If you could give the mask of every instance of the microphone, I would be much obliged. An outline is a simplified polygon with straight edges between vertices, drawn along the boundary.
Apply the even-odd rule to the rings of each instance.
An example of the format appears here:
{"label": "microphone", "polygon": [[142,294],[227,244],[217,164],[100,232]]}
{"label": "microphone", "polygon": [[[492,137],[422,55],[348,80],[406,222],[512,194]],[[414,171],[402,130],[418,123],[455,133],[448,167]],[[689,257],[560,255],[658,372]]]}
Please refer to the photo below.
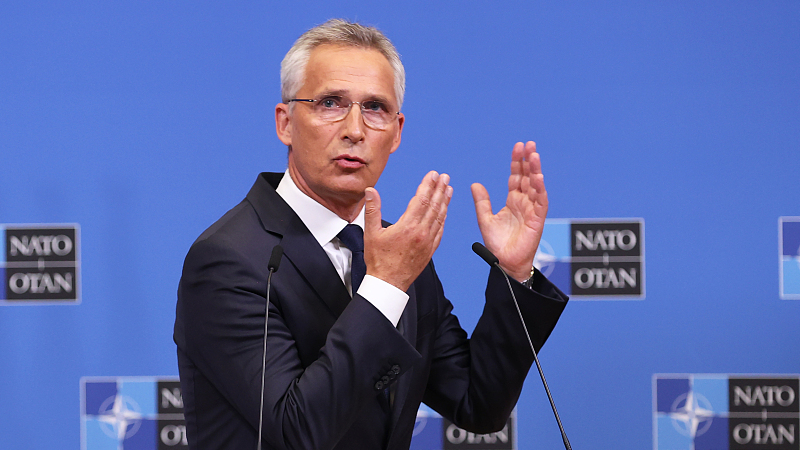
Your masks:
{"label": "microphone", "polygon": [[490,265],[498,268],[505,278],[518,313],[525,333],[534,357],[535,362],[545,389],[561,433],[563,442],[565,446],[566,450],[572,450],[571,446],[568,439],[562,424],[553,399],[548,386],[534,346],[532,342],[523,318],[520,308],[513,290],[508,276],[504,270],[499,266],[499,259],[484,246],[476,241],[472,246],[472,250],[486,262]]}
{"label": "microphone", "polygon": [[267,341],[268,319],[268,314],[270,299],[271,277],[278,270],[283,254],[283,250],[280,245],[276,245],[273,249],[267,265],[269,272],[267,283],[266,294],[265,322],[263,344],[262,369],[261,391],[259,413],[259,425],[256,450],[261,450],[262,433],[263,425],[263,415],[265,380],[266,363]]}
{"label": "microphone", "polygon": [[495,264],[499,264],[499,259],[493,254],[484,246],[478,242],[474,242],[472,246],[472,250],[485,261],[485,262],[491,266],[494,266]]}
{"label": "microphone", "polygon": [[273,249],[270,258],[268,262],[268,269],[270,270],[270,274],[277,272],[280,264],[283,253],[283,249],[280,245],[276,245]]}

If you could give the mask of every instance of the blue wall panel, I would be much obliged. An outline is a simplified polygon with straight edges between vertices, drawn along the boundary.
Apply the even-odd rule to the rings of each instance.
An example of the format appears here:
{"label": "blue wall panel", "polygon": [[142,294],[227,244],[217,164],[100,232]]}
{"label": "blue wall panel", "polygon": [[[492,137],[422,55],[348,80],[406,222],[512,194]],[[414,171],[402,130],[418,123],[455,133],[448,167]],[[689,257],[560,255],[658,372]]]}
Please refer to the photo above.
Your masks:
{"label": "blue wall panel", "polygon": [[[279,63],[295,38],[305,30],[332,17],[346,17],[381,27],[398,46],[408,73],[403,142],[378,185],[387,220],[398,219],[423,175],[431,169],[451,174],[455,191],[442,244],[435,256],[440,275],[464,327],[472,329],[481,311],[485,266],[469,249],[479,237],[468,185],[484,182],[497,206],[503,201],[512,144],[535,139],[541,152],[553,219],[640,218],[646,223],[646,296],[639,300],[573,301],[540,356],[574,448],[647,448],[653,445],[652,378],[656,373],[783,374],[800,373],[800,301],[780,299],[779,216],[800,216],[800,5],[797,1],[619,2],[412,2],[369,4],[362,2],[106,2],[83,0],[74,2],[2,2],[0,15],[0,224],[78,224],[80,228],[80,305],[0,305],[0,439],[3,448],[77,448],[80,441],[80,381],[82,377],[177,376],[175,348],[171,338],[177,284],[186,250],[203,229],[243,198],[259,171],[283,171],[287,152],[274,135],[273,110],[279,99]],[[520,449],[559,448],[561,440],[539,381],[531,375],[518,406]]]}

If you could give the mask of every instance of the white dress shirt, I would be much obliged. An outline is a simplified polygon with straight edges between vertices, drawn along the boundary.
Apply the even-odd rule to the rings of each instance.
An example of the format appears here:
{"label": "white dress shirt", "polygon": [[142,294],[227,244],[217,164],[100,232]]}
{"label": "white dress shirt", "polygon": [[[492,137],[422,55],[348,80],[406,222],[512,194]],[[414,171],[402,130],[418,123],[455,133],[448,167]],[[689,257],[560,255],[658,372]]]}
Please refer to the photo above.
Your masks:
{"label": "white dress shirt", "polygon": [[[349,223],[304,193],[297,187],[287,170],[276,191],[298,216],[327,254],[348,291],[352,297],[351,268],[352,252],[342,244],[337,235]],[[380,279],[366,274],[357,292],[374,306],[396,327],[409,298],[407,294],[396,287]],[[352,223],[364,229],[364,207]]]}

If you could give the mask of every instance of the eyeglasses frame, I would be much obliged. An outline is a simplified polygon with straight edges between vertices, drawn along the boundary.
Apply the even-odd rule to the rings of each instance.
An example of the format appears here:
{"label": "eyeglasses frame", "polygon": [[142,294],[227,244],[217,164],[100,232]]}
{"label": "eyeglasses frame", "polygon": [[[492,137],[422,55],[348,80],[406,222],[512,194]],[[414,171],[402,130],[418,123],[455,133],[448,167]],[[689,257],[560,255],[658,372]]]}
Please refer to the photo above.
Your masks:
{"label": "eyeglasses frame", "polygon": [[[363,113],[364,109],[363,102],[370,101],[372,100],[364,100],[360,101],[349,101],[346,113],[339,119],[328,122],[331,123],[335,123],[344,120],[349,114],[352,108],[352,104],[358,104],[360,111],[362,119],[365,125],[371,128],[375,129],[379,131],[384,131],[385,129],[381,129],[371,125],[367,123]],[[285,103],[300,102],[309,104],[324,100],[324,97],[319,99],[306,99],[298,98],[290,99]],[[392,120],[387,123],[387,129],[389,124],[391,124],[394,119],[400,115],[400,111],[398,111],[392,116]]]}

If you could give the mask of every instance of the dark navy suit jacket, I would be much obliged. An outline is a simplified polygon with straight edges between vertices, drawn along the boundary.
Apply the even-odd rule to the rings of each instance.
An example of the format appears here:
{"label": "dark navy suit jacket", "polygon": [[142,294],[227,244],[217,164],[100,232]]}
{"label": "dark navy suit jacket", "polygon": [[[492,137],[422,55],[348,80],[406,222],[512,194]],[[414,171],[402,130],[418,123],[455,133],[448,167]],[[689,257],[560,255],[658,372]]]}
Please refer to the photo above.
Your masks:
{"label": "dark navy suit jacket", "polygon": [[[502,429],[516,402],[533,359],[505,281],[497,269],[490,269],[485,309],[470,339],[460,326],[431,263],[408,290],[409,300],[397,328],[366,300],[357,294],[352,299],[323,249],[292,210],[274,190],[283,174],[261,174],[245,199],[202,234],[192,246],[186,258],[178,291],[177,315],[174,331],[190,449],[250,449],[256,446],[268,259],[274,246],[280,243],[285,253],[279,270],[273,277],[269,310],[263,443],[264,449],[408,449],[420,401],[425,403],[462,428],[481,434]],[[511,280],[534,344],[540,348],[554,327],[568,299],[541,275],[531,290]],[[387,413],[378,400],[387,385],[394,391],[391,413]]]}

